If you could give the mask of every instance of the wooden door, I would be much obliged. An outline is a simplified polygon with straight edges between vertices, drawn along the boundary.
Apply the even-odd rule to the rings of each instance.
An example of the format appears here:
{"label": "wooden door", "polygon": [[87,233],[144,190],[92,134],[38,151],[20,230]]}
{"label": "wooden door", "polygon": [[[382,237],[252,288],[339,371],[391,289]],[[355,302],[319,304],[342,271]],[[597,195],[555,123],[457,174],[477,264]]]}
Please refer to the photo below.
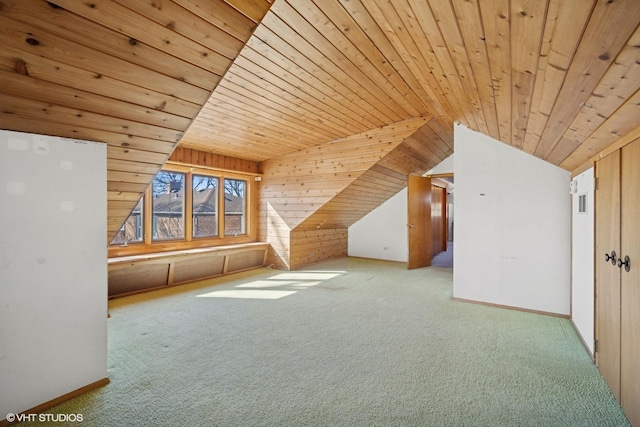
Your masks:
{"label": "wooden door", "polygon": [[621,285],[621,404],[632,425],[640,427],[640,251],[640,139],[622,148],[621,173],[621,257],[623,262],[629,256],[630,266],[628,273],[625,265],[621,265],[620,271]]}
{"label": "wooden door", "polygon": [[431,245],[431,179],[429,178],[416,175],[408,175],[408,221],[407,225],[408,235],[408,259],[407,268],[412,269],[429,266],[431,265],[432,254]]}
{"label": "wooden door", "polygon": [[619,256],[620,240],[620,152],[617,151],[597,162],[596,169],[596,176],[598,180],[596,195],[596,252],[595,256],[596,274],[596,337],[597,341],[596,362],[599,369],[612,391],[616,399],[620,400],[620,269],[607,259],[614,250]]}
{"label": "wooden door", "polygon": [[446,216],[447,189],[437,185],[431,185],[431,224],[432,246],[432,257],[443,251],[447,251],[447,214]]}

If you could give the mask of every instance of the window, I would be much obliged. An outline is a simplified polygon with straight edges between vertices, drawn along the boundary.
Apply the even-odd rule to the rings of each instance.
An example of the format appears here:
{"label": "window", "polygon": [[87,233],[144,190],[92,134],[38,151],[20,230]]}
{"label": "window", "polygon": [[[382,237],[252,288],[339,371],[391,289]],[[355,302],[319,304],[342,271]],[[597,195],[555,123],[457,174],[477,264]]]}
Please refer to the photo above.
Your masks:
{"label": "window", "polygon": [[137,204],[119,231],[111,242],[112,245],[126,245],[130,243],[139,243],[143,241],[143,206],[144,196]]}
{"label": "window", "polygon": [[173,172],[161,171],[156,176],[152,185],[152,222],[153,220],[152,234],[153,240],[159,240],[184,239],[184,210],[185,206],[184,197],[184,174]]}
{"label": "window", "polygon": [[246,178],[251,175],[174,164],[159,172],[111,243],[110,256],[114,256],[220,245],[253,241],[255,237],[252,233],[251,223],[254,219],[249,210],[251,198],[256,197],[253,181]]}
{"label": "window", "polygon": [[192,236],[197,238],[202,237],[213,237],[218,235],[218,226],[217,203],[218,194],[217,190],[218,186],[218,178],[216,177],[201,175],[192,175]]}
{"label": "window", "polygon": [[224,234],[228,236],[235,236],[246,233],[246,201],[245,197],[246,189],[246,181],[234,179],[225,179],[224,191],[224,210],[225,214],[224,225]]}

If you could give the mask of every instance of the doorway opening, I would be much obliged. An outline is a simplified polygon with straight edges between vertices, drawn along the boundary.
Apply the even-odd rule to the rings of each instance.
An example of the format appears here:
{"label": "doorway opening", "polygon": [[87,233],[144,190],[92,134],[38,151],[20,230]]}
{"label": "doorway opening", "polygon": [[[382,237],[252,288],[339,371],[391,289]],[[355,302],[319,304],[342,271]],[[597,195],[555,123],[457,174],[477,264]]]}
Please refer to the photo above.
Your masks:
{"label": "doorway opening", "polygon": [[429,175],[425,176],[413,175],[408,175],[408,219],[407,223],[408,231],[408,257],[407,268],[411,269],[432,266],[435,259],[437,267],[453,268],[453,177],[452,172],[447,174]]}
{"label": "doorway opening", "polygon": [[445,268],[453,268],[453,241],[454,225],[453,221],[454,201],[454,179],[453,174],[431,175],[432,191],[432,213],[431,217],[432,237],[432,251],[433,257],[431,262],[431,266]]}

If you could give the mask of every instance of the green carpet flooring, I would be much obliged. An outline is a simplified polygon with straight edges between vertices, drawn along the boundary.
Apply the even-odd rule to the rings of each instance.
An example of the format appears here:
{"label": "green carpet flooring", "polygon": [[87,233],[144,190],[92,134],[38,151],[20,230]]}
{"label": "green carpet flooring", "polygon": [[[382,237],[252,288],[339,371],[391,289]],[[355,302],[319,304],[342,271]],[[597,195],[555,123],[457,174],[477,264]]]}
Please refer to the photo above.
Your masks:
{"label": "green carpet flooring", "polygon": [[629,426],[628,422],[581,343],[569,320],[559,318],[452,301],[452,269],[430,268],[407,271],[404,264],[351,258],[323,262],[304,271],[289,272],[261,269],[226,277],[110,301],[108,373],[112,383],[51,409],[52,413],[82,413],[86,426],[572,426]]}

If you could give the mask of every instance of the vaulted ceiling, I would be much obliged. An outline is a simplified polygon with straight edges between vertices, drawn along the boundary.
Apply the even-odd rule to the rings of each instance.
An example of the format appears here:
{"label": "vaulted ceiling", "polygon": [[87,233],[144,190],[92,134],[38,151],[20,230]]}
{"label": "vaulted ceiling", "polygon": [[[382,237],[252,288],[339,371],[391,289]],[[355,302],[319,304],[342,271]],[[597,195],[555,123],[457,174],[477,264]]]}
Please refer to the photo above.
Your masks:
{"label": "vaulted ceiling", "polygon": [[415,116],[441,116],[449,123],[456,121],[566,169],[571,170],[626,133],[640,126],[640,28],[640,5],[634,0],[299,0],[276,0],[183,139],[184,145],[262,160]]}
{"label": "vaulted ceiling", "polygon": [[[455,121],[571,171],[595,154],[640,128],[640,9],[637,0],[17,0],[0,0],[0,128],[104,141],[108,144],[110,230],[117,229],[124,213],[139,195],[179,141],[186,147],[260,162],[415,117],[434,118],[448,134]],[[111,205],[120,207],[119,215],[111,215]],[[430,143],[428,133],[416,137]]]}

